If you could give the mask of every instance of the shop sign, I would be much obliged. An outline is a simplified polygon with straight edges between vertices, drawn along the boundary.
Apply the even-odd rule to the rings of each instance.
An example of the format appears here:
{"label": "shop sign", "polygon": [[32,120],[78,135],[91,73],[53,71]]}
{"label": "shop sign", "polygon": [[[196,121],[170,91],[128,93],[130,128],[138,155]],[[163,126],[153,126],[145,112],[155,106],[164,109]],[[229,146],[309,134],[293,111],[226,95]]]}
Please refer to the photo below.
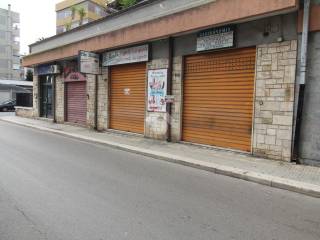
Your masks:
{"label": "shop sign", "polygon": [[235,46],[235,26],[233,25],[231,26],[230,26],[215,28],[203,31],[198,33],[197,40],[197,51],[203,51],[215,49],[230,48]]}
{"label": "shop sign", "polygon": [[78,70],[78,62],[76,61],[67,61],[63,63],[63,75],[65,79],[71,72],[77,72]]}
{"label": "shop sign", "polygon": [[69,73],[67,77],[66,77],[64,81],[67,82],[82,81],[86,81],[86,78],[82,73],[78,72],[72,72],[70,73]]}
{"label": "shop sign", "polygon": [[165,99],[167,92],[167,76],[168,70],[166,69],[158,69],[156,70],[149,70],[148,73],[148,108],[147,108],[149,112],[166,112],[166,99]]}
{"label": "shop sign", "polygon": [[141,62],[148,61],[149,59],[149,45],[145,44],[147,45],[143,45],[124,49],[116,50],[104,53],[103,56],[103,66],[110,66],[123,64]]}
{"label": "shop sign", "polygon": [[35,71],[35,75],[47,75],[56,74],[60,74],[61,72],[60,66],[56,65],[43,65],[36,67]]}
{"label": "shop sign", "polygon": [[99,65],[100,55],[95,53],[84,51],[79,51],[79,68],[81,73],[90,74],[96,74],[94,75],[100,74],[100,67]]}

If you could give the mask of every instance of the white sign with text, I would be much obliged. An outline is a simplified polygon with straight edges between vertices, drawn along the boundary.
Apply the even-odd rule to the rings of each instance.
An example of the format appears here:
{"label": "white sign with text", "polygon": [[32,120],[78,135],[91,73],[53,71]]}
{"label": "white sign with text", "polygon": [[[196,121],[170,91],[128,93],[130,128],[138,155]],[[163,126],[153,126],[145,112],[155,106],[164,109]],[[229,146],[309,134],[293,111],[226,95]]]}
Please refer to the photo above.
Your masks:
{"label": "white sign with text", "polygon": [[149,59],[149,45],[145,45],[137,46],[129,48],[121,49],[108,52],[104,53],[103,56],[103,66],[110,66],[123,64],[141,62],[148,61]]}

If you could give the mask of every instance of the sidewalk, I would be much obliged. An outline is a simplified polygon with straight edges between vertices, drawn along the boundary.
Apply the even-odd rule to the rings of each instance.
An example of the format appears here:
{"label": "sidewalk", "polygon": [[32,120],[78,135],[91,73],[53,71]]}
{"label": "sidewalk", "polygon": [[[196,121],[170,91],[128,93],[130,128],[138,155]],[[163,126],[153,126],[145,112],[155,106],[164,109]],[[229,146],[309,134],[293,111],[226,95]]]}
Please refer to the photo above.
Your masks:
{"label": "sidewalk", "polygon": [[99,133],[85,128],[61,124],[55,124],[50,122],[13,116],[3,116],[0,120],[41,130],[74,138],[89,142],[99,143],[123,150],[148,156],[205,170],[257,183],[300,193],[315,197],[320,197],[320,168],[308,166],[297,165],[290,163],[281,162],[257,158],[243,154],[236,153],[229,151],[201,147],[187,144],[171,143],[149,139],[134,135],[130,135],[112,132]]}

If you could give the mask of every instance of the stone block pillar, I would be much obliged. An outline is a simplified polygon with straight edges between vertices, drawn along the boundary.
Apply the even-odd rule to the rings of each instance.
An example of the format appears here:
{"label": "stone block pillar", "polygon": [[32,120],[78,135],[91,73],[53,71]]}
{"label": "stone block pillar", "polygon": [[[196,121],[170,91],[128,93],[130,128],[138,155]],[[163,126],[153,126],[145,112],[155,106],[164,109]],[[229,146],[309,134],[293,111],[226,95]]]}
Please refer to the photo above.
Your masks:
{"label": "stone block pillar", "polygon": [[86,84],[87,94],[87,127],[92,128],[96,127],[95,126],[95,75],[87,74]]}
{"label": "stone block pillar", "polygon": [[175,99],[173,105],[172,103],[171,122],[171,138],[172,142],[177,142],[181,140],[181,130],[182,126],[181,126],[182,94],[182,78],[183,74],[182,69],[183,60],[182,56],[177,56],[179,57],[174,57],[173,62],[172,85],[172,94],[174,95]]}
{"label": "stone block pillar", "polygon": [[56,119],[57,123],[64,123],[65,117],[65,87],[64,80],[62,75],[58,76],[57,76],[55,80],[56,81],[55,92],[56,95],[55,108]]}
{"label": "stone block pillar", "polygon": [[292,136],[294,104],[294,91],[297,54],[297,40],[261,45],[257,46],[256,84],[255,95],[255,109],[254,120],[253,143],[253,154],[259,156],[280,160],[291,161]]}
{"label": "stone block pillar", "polygon": [[33,117],[39,117],[40,115],[40,105],[39,100],[40,96],[39,87],[39,77],[36,75],[34,75],[33,78]]}
{"label": "stone block pillar", "polygon": [[108,79],[108,68],[103,68],[102,71],[102,75],[99,75],[98,84],[98,130],[100,131],[107,130],[108,128]]}

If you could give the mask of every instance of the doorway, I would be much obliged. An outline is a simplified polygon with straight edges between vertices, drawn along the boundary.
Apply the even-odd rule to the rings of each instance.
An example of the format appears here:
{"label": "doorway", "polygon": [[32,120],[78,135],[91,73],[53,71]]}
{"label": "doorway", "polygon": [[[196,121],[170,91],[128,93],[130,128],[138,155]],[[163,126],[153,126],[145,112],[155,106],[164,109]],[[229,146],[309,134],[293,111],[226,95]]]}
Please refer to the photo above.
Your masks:
{"label": "doorway", "polygon": [[53,94],[52,85],[54,76],[52,75],[51,75],[40,76],[40,117],[48,118],[52,118],[53,117],[52,106],[52,102]]}

